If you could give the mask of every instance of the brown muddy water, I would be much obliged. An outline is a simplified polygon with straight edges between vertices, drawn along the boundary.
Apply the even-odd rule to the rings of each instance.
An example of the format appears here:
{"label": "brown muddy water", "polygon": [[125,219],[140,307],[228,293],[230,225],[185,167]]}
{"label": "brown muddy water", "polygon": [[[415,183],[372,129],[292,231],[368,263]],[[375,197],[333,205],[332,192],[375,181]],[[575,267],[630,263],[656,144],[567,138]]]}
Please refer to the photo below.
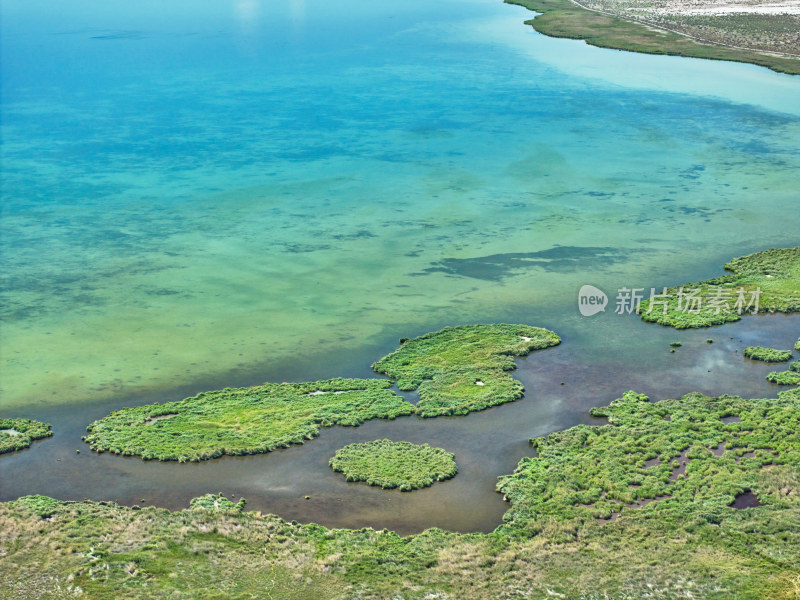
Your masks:
{"label": "brown muddy water", "polygon": [[[563,344],[519,360],[515,376],[525,385],[526,395],[519,401],[462,417],[427,419],[408,417],[390,421],[370,421],[357,428],[324,428],[318,438],[300,446],[256,456],[222,458],[197,464],[146,462],[139,459],[92,453],[81,439],[87,424],[122,406],[179,399],[195,391],[185,387],[156,396],[118,399],[104,404],[29,407],[24,416],[52,423],[54,437],[33,444],[31,449],[0,457],[0,500],[7,501],[28,494],[43,494],[65,500],[111,500],[125,505],[142,504],[178,509],[187,507],[191,498],[211,491],[247,498],[247,508],[302,522],[315,522],[331,527],[361,527],[388,528],[405,535],[434,526],[453,531],[490,531],[500,524],[507,505],[495,490],[497,476],[513,472],[521,457],[533,455],[528,439],[583,423],[601,425],[605,421],[590,417],[589,408],[606,404],[632,388],[656,400],[674,398],[695,390],[712,396],[727,393],[751,397],[774,397],[781,388],[764,380],[768,372],[786,368],[744,359],[741,351],[750,344],[790,349],[800,334],[800,315],[747,317],[741,322],[704,330],[677,331],[614,315],[587,318],[576,317],[557,326],[528,318],[522,321],[553,328],[562,336]],[[328,467],[328,459],[343,445],[381,438],[440,446],[455,454],[460,473],[453,479],[410,493],[383,490],[360,483],[348,483]],[[359,358],[337,374],[312,369],[312,377],[347,376],[370,377],[369,363],[382,354]],[[683,344],[672,353],[669,343],[678,340]],[[385,350],[391,350],[394,342],[388,341]],[[241,383],[228,381],[218,387]]]}

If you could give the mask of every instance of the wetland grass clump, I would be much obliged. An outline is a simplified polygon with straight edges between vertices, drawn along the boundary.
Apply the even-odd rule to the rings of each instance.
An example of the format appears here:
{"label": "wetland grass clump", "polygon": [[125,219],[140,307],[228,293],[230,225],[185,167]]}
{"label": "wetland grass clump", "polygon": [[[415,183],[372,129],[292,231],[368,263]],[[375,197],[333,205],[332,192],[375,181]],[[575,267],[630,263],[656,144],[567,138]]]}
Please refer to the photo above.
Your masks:
{"label": "wetland grass clump", "polygon": [[789,361],[792,357],[792,352],[787,350],[780,350],[766,347],[756,346],[748,346],[743,353],[744,357],[753,360],[776,363]]}
{"label": "wetland grass clump", "polygon": [[[181,401],[121,409],[89,425],[86,440],[93,450],[160,460],[201,461],[225,455],[242,455],[262,453],[304,442],[317,436],[321,428],[335,425],[356,426],[371,418],[393,419],[399,416],[412,414],[414,407],[390,390],[391,382],[383,380],[349,379],[333,379],[324,381],[301,383],[266,384],[247,388],[231,388],[199,394]],[[170,416],[159,421],[158,416]]]}
{"label": "wetland grass clump", "polygon": [[647,299],[640,304],[640,316],[645,321],[681,329],[706,327],[740,320],[742,315],[758,313],[791,313],[800,311],[800,246],[781,249],[770,249],[731,260],[724,267],[730,274],[699,282],[668,288],[665,298]]}
{"label": "wetland grass clump", "polygon": [[410,491],[430,486],[435,482],[447,480],[455,476],[458,471],[454,455],[441,448],[432,447],[427,444],[418,445],[408,442],[396,442],[386,439],[369,442],[350,444],[338,450],[329,462],[332,469],[343,474],[349,482],[363,482],[386,489],[398,489],[402,491]]}
{"label": "wetland grass clump", "polygon": [[778,385],[796,385],[800,386],[800,361],[794,361],[789,366],[789,370],[778,372],[770,372],[767,376],[767,380]]}
{"label": "wetland grass clump", "polygon": [[53,434],[50,424],[44,423],[32,419],[17,418],[13,419],[0,419],[0,454],[8,453],[27,448],[31,445],[33,441],[52,436]]}
{"label": "wetland grass clump", "polygon": [[416,406],[416,414],[423,417],[434,417],[444,415],[461,415],[519,399],[523,394],[523,386],[508,373],[516,368],[513,356],[525,356],[533,351],[559,345],[560,339],[553,331],[525,325],[492,324],[450,327],[406,341],[399,349],[373,364],[373,369],[396,380],[398,388],[405,391],[418,390],[420,400]]}
{"label": "wetland grass clump", "polygon": [[236,502],[231,501],[221,493],[215,494],[209,493],[202,496],[190,499],[190,510],[202,510],[216,512],[228,512],[233,511],[241,513],[247,501],[243,498]]}
{"label": "wetland grass clump", "polygon": [[641,512],[645,502],[648,510],[657,510],[666,524],[683,517],[717,523],[731,516],[728,508],[740,494],[751,489],[765,505],[800,507],[800,487],[782,485],[774,471],[788,469],[797,474],[800,466],[800,398],[788,394],[776,399],[749,400],[731,396],[712,398],[694,392],[679,399],[652,403],[645,395],[629,392],[608,406],[591,410],[593,415],[609,418],[609,425],[594,427],[582,425],[530,441],[537,452],[537,458],[524,458],[514,474],[500,478],[498,488],[513,505],[504,518],[509,528],[526,528],[526,523],[548,517],[560,519],[585,518],[608,519],[613,515],[630,516]]}

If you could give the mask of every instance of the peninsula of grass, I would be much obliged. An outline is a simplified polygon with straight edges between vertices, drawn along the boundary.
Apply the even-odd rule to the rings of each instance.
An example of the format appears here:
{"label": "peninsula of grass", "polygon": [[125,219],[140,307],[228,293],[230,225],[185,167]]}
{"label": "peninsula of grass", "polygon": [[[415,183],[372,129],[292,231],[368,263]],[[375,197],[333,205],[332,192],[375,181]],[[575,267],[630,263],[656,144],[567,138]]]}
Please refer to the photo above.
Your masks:
{"label": "peninsula of grass", "polygon": [[380,599],[467,598],[478,600],[509,598],[794,598],[800,569],[800,392],[789,390],[772,399],[713,398],[696,394],[654,403],[632,391],[593,414],[609,418],[606,426],[581,425],[531,441],[539,456],[523,459],[514,473],[500,479],[498,488],[511,504],[501,526],[491,533],[459,534],[433,529],[404,538],[389,531],[335,529],[287,522],[274,515],[239,511],[214,496],[193,504],[196,509],[173,512],[155,507],[128,508],[105,502],[61,502],[38,495],[0,504],[0,595],[21,600],[62,597],[113,598],[232,598],[261,597],[334,600],[358,597]]}
{"label": "peninsula of grass", "polygon": [[51,425],[34,420],[21,418],[15,419],[0,419],[0,454],[8,453],[24,449],[30,447],[33,441],[52,436]]}
{"label": "peninsula of grass", "polygon": [[767,380],[778,385],[796,385],[800,386],[800,361],[794,361],[789,366],[789,370],[778,372],[772,372],[767,375]]}
{"label": "peninsula of grass", "polygon": [[560,339],[553,331],[524,325],[492,324],[451,327],[405,341],[399,349],[373,364],[373,369],[396,380],[398,388],[405,391],[417,390],[420,399],[416,407],[416,414],[422,417],[434,417],[444,415],[460,415],[520,399],[523,394],[523,386],[508,373],[516,368],[513,356],[526,356],[532,351],[559,345]]}
{"label": "peninsula of grass", "polygon": [[390,390],[391,382],[383,380],[333,379],[315,382],[273,384],[244,388],[231,388],[199,394],[181,401],[121,409],[88,426],[86,440],[94,450],[158,460],[199,461],[226,455],[242,455],[262,453],[304,442],[317,436],[321,427],[336,425],[355,426],[373,418],[390,419],[413,413],[414,407]]}
{"label": "peninsula of grass", "polygon": [[[800,74],[800,59],[752,49],[736,48],[718,43],[705,43],[660,27],[654,23],[644,23],[589,9],[569,0],[504,0],[509,4],[518,5],[541,14],[525,22],[540,33],[551,37],[583,40],[592,46],[643,53],[679,56],[750,63],[766,67],[778,72],[790,74]],[[725,33],[718,36],[721,40],[725,39]]]}
{"label": "peninsula of grass", "polygon": [[766,250],[731,260],[723,266],[730,274],[708,280],[667,288],[665,296],[646,300],[639,306],[639,314],[644,321],[681,329],[706,327],[740,320],[743,315],[758,313],[792,313],[800,311],[800,247]]}
{"label": "peninsula of grass", "polygon": [[758,361],[775,363],[786,362],[790,360],[792,356],[792,352],[787,350],[779,350],[771,348],[758,346],[749,346],[744,349],[743,354],[745,358]]}
{"label": "peninsula of grass", "polygon": [[800,351],[800,337],[796,343],[795,342],[794,348],[796,351]]}
{"label": "peninsula of grass", "polygon": [[369,442],[350,444],[338,450],[328,463],[334,471],[344,474],[348,482],[363,482],[386,489],[398,489],[402,491],[410,491],[430,486],[435,482],[447,480],[455,476],[458,471],[454,455],[441,448],[432,447],[427,444],[418,445],[408,442],[396,442],[386,439]]}

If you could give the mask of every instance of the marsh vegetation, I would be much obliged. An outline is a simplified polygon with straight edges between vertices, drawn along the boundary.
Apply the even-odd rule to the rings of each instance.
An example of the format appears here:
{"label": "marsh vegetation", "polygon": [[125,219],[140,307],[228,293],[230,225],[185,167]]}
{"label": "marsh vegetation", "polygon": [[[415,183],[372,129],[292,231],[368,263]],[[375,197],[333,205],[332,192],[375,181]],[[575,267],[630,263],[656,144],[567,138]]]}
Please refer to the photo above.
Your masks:
{"label": "marsh vegetation", "polygon": [[0,454],[8,453],[24,449],[29,447],[33,441],[46,438],[53,435],[51,425],[30,419],[18,418],[13,419],[0,419]]}
{"label": "marsh vegetation", "polygon": [[386,489],[398,489],[402,491],[410,491],[429,486],[436,482],[452,478],[459,472],[453,454],[441,448],[432,447],[427,444],[413,444],[409,442],[396,442],[386,439],[369,442],[350,444],[338,450],[330,460],[330,465],[333,470],[342,473],[349,482],[363,482]]}
{"label": "marsh vegetation", "polygon": [[740,320],[743,315],[761,313],[791,313],[800,311],[800,247],[766,250],[731,260],[723,266],[730,274],[698,282],[667,288],[665,297],[644,300],[640,306],[641,318],[645,321],[681,329],[712,326]]}

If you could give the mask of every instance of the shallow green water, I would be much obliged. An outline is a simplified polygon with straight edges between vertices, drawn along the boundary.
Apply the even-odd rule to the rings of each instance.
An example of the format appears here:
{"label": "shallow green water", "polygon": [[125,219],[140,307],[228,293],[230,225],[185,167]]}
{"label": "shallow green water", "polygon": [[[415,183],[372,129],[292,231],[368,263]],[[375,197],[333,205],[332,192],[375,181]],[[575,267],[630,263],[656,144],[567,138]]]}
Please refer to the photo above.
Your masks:
{"label": "shallow green water", "polygon": [[526,11],[491,1],[385,4],[352,0],[334,9],[321,1],[268,3],[254,1],[188,3],[110,7],[80,0],[46,12],[39,3],[8,1],[3,8],[2,162],[2,406],[15,411],[30,404],[90,402],[216,384],[233,385],[272,378],[304,379],[373,360],[398,338],[449,324],[513,319],[553,327],[576,316],[575,295],[582,284],[649,287],[712,275],[726,258],[768,246],[796,244],[800,223],[800,81],[748,66],[626,55],[536,35],[522,24]]}

